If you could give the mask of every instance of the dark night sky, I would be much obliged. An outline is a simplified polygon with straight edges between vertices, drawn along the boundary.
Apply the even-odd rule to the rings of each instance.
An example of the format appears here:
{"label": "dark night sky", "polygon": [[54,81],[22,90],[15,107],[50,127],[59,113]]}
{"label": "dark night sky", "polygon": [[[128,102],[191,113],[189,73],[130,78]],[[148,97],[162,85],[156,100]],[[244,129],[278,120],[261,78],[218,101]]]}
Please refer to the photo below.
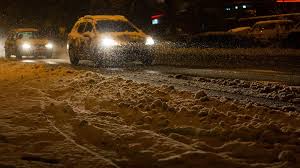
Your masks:
{"label": "dark night sky", "polygon": [[[13,27],[25,25],[42,25],[47,26],[52,25],[62,25],[66,24],[68,26],[72,24],[78,17],[88,14],[92,11],[97,11],[94,13],[101,14],[121,14],[126,15],[125,11],[130,9],[129,3],[134,0],[1,0],[0,11],[2,17],[0,25],[8,25],[9,27]],[[145,4],[146,5],[139,8],[145,8],[143,12],[147,14],[151,13],[145,9],[150,5],[146,3],[152,0],[138,0],[137,2]]]}
{"label": "dark night sky", "polygon": [[[9,25],[9,27],[13,27],[23,25],[61,25],[65,24],[69,26],[79,17],[90,13],[91,10],[98,14],[119,14],[128,15],[131,19],[135,19],[138,21],[143,21],[152,14],[153,10],[154,2],[161,0],[1,0],[0,11],[2,18],[1,25]],[[137,14],[129,14],[127,13],[131,6],[129,4],[134,1],[140,4],[136,7],[137,9]],[[220,2],[223,0],[209,0],[210,4],[214,5],[221,4],[215,2]],[[187,1],[192,1],[207,2],[202,0],[184,0]],[[176,0],[179,1],[185,1],[183,0]],[[135,17],[141,17],[139,18],[133,18]]]}
{"label": "dark night sky", "polygon": [[[154,14],[153,5],[156,0],[1,0],[0,11],[1,16],[0,25],[0,29],[5,29],[17,27],[34,27],[38,28],[43,27],[52,27],[67,26],[69,29],[77,19],[79,17],[88,14],[92,11],[92,13],[97,14],[119,14],[126,15],[138,25],[144,25],[149,22],[150,16]],[[208,1],[200,0],[176,0],[179,1],[188,1],[197,2],[202,6],[206,5],[210,7],[222,6],[225,1],[235,1],[233,0],[212,0]],[[129,4],[133,1],[137,2],[135,13],[133,14],[128,11],[133,7]],[[273,1],[271,0],[259,0],[261,1]],[[257,2],[258,0],[252,0]]]}
{"label": "dark night sky", "polygon": [[67,21],[70,22],[77,18],[77,17],[88,13],[89,9],[88,3],[82,3],[82,1],[76,0],[18,0],[1,0],[1,6],[0,8],[3,21],[7,24],[11,26],[29,24],[34,25],[39,24],[37,25],[44,24],[62,24]]}

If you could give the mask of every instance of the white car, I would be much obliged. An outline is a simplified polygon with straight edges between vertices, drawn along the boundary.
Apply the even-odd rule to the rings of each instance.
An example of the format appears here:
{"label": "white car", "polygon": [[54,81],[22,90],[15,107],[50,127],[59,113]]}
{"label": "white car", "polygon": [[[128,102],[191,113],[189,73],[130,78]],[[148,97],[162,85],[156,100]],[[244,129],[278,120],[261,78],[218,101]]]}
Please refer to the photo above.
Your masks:
{"label": "white car", "polygon": [[139,60],[143,63],[147,65],[152,64],[153,60],[153,56],[151,52],[152,47],[155,43],[153,39],[135,26],[123,16],[117,15],[95,15],[93,16],[89,15],[81,18],[76,22],[71,32],[68,36],[68,48],[70,60],[73,65],[77,65],[80,60],[91,60],[100,65],[105,60],[116,62],[131,61]]}
{"label": "white car", "polygon": [[242,34],[246,34],[250,32],[251,28],[252,27],[247,26],[249,27],[239,27],[232,29],[228,30],[228,32],[233,33]]}
{"label": "white car", "polygon": [[36,29],[32,28],[22,28],[18,29],[15,29],[11,30],[8,34],[8,36],[5,42],[5,54],[6,58],[10,58],[12,56],[10,55],[15,55],[17,59],[21,59],[23,55],[24,56],[47,56],[45,57],[50,58],[52,57],[53,49],[53,43],[51,43],[49,39],[40,33],[41,32]]}
{"label": "white car", "polygon": [[264,40],[262,41],[268,40],[281,39],[287,36],[290,30],[293,28],[294,22],[290,20],[270,20],[268,21],[261,21],[256,23],[252,28],[252,29],[249,34],[255,38],[257,39]]}

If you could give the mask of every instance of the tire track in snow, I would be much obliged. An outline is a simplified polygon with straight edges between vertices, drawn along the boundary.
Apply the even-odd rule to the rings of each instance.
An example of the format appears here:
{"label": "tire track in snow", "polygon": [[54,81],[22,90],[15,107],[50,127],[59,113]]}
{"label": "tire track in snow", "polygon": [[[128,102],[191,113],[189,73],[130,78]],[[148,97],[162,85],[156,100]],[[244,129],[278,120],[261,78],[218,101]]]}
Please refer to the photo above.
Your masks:
{"label": "tire track in snow", "polygon": [[45,105],[42,101],[41,104],[42,110],[43,108],[42,114],[46,119],[46,120],[53,129],[55,130],[64,137],[65,137],[65,139],[74,145],[78,148],[92,155],[98,159],[104,160],[103,161],[108,163],[115,168],[119,168],[119,166],[118,166],[110,160],[103,157],[99,154],[88,148],[84,146],[79,144],[73,139],[68,135],[65,133],[55,125],[53,121],[50,120],[47,114],[45,114]]}

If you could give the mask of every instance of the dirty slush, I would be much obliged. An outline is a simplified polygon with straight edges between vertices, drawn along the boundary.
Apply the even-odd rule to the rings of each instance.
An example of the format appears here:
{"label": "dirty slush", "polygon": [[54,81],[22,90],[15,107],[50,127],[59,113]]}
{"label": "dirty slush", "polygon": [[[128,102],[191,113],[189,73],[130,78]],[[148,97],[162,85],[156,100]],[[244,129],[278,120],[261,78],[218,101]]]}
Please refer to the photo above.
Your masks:
{"label": "dirty slush", "polygon": [[154,85],[125,79],[117,75],[105,75],[91,71],[74,69],[70,66],[66,66],[39,64],[25,64],[20,62],[0,60],[0,153],[0,167],[46,167],[86,167],[129,168],[138,167],[161,168],[187,168],[208,167],[219,168],[223,167],[238,168],[259,168],[263,167],[274,168],[295,168],[300,167],[300,115],[292,109],[285,110],[261,106],[254,103],[244,104],[233,99],[227,99],[223,97],[211,97],[204,91],[193,92],[178,89],[171,85]]}

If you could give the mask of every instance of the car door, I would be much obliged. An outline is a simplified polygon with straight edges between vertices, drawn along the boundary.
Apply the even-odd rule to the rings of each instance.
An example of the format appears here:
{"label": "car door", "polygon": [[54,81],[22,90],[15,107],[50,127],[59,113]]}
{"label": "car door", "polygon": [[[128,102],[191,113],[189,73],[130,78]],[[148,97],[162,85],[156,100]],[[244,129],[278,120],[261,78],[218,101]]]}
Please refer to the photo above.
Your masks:
{"label": "car door", "polygon": [[255,38],[260,38],[262,32],[261,27],[260,25],[254,25],[254,27],[252,29],[250,35],[251,33],[251,37],[252,36]]}
{"label": "car door", "polygon": [[12,47],[13,41],[12,43],[13,37],[13,32],[9,32],[7,38],[5,42],[5,47],[6,51],[12,51]]}
{"label": "car door", "polygon": [[263,32],[264,39],[265,39],[269,40],[274,39],[276,38],[278,34],[279,28],[277,23],[272,23],[270,24],[265,24],[264,27],[264,34]]}
{"label": "car door", "polygon": [[79,23],[79,24],[76,31],[76,37],[75,41],[77,49],[79,49],[76,51],[80,52],[78,54],[82,55],[84,54],[83,49],[84,45],[84,41],[85,37],[84,39],[83,34],[85,30],[86,22],[83,22]]}
{"label": "car door", "polygon": [[289,33],[293,29],[294,25],[291,21],[291,24],[289,21],[288,23],[280,25],[281,31],[279,38],[281,39],[286,38],[287,38],[287,37]]}
{"label": "car door", "polygon": [[84,32],[82,34],[84,43],[83,44],[83,50],[87,56],[91,54],[92,52],[92,42],[95,36],[94,26],[92,22],[86,22],[86,24]]}

